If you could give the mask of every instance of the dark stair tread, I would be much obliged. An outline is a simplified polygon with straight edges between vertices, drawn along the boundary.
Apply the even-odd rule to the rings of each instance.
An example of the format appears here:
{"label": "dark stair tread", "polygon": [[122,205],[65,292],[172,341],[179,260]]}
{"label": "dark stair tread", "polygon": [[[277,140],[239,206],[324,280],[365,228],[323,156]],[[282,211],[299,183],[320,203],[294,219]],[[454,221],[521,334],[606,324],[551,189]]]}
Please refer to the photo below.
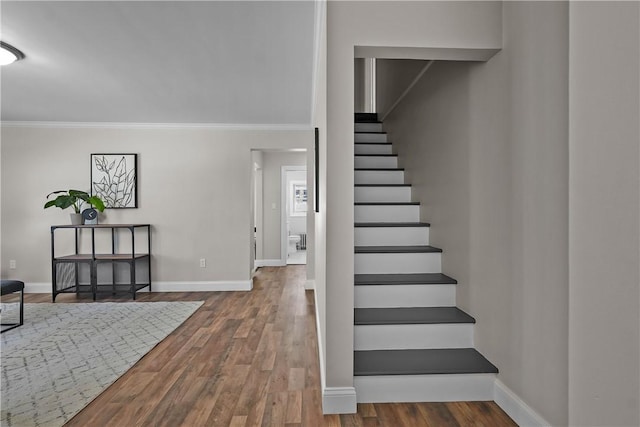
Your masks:
{"label": "dark stair tread", "polygon": [[359,376],[388,375],[419,375],[442,374],[465,374],[498,373],[498,369],[475,349],[471,348],[464,348],[460,349],[392,350],[354,351],[354,375]]}
{"label": "dark stair tread", "polygon": [[396,157],[399,155],[395,154],[354,154],[355,157]]}
{"label": "dark stair tread", "polygon": [[355,123],[382,123],[378,121],[377,113],[355,113],[354,115]]}
{"label": "dark stair tread", "polygon": [[414,285],[431,284],[435,285],[446,284],[457,284],[456,280],[442,273],[412,273],[408,274],[356,274],[354,277],[354,281],[355,285]]}
{"label": "dark stair tread", "polygon": [[379,222],[374,222],[370,223],[355,223],[354,226],[357,227],[430,227],[430,223],[418,222],[395,222],[391,223]]}
{"label": "dark stair tread", "polygon": [[379,206],[390,205],[394,206],[409,205],[418,205],[421,203],[419,202],[356,202],[353,204],[360,206],[364,205]]}
{"label": "dark stair tread", "polygon": [[442,249],[435,247],[427,245],[413,245],[409,246],[355,246],[355,253],[438,253],[443,252]]}
{"label": "dark stair tread", "polygon": [[352,170],[361,171],[386,171],[384,172],[393,171],[402,171],[405,169],[403,168],[355,168]]}
{"label": "dark stair tread", "polygon": [[377,145],[375,146],[384,145],[392,145],[392,142],[354,142],[355,145]]}
{"label": "dark stair tread", "polygon": [[411,184],[354,184],[354,187],[411,187]]}
{"label": "dark stair tread", "polygon": [[416,324],[446,324],[475,323],[475,319],[471,316],[456,307],[410,307],[406,308],[356,308],[354,312],[354,325],[393,325]]}
{"label": "dark stair tread", "polygon": [[354,131],[354,134],[387,134],[387,132],[385,131]]}

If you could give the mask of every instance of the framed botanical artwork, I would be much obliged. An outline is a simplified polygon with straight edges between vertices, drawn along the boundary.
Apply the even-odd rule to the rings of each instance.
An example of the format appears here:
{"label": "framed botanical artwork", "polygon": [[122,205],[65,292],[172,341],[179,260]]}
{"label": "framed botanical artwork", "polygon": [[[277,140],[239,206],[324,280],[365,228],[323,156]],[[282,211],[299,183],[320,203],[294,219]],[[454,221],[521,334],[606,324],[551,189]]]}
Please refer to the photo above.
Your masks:
{"label": "framed botanical artwork", "polygon": [[100,154],[91,154],[91,193],[101,198],[104,202],[106,208],[137,208],[137,154]]}

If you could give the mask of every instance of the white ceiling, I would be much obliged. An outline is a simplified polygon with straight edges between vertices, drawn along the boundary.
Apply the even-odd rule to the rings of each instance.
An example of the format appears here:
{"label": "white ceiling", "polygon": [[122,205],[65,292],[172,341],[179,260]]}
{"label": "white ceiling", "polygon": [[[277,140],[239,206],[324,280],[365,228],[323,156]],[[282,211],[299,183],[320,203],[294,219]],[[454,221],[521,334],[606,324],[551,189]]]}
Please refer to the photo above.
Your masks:
{"label": "white ceiling", "polygon": [[314,44],[314,1],[258,2],[180,1],[73,1],[15,2],[3,0],[1,6],[1,39],[23,51],[27,58],[0,69],[2,121],[263,124],[271,125],[310,124]]}

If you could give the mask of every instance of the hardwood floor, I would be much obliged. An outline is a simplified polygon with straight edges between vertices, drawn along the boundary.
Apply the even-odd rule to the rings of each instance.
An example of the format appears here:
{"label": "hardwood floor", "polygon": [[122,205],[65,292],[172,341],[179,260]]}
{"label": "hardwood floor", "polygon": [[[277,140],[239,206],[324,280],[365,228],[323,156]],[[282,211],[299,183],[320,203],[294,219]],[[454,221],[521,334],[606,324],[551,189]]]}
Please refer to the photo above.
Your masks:
{"label": "hardwood floor", "polygon": [[[477,426],[496,427],[516,425],[494,402],[359,404],[357,414],[322,416],[313,291],[304,291],[305,266],[263,267],[258,271],[252,292],[144,293],[139,295],[138,301],[205,300],[204,305],[191,317],[71,420],[66,426],[249,426],[260,425],[283,426]],[[56,302],[91,302],[90,298],[76,299],[75,295],[59,295]],[[50,302],[50,295],[31,294],[26,296],[26,302]]]}

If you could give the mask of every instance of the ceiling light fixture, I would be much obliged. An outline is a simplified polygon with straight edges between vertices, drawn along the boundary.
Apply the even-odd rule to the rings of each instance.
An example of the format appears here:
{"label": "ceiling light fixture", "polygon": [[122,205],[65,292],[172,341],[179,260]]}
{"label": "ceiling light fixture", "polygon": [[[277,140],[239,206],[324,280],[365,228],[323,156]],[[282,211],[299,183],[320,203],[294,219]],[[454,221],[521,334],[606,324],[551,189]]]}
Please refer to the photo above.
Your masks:
{"label": "ceiling light fixture", "polygon": [[4,42],[0,41],[0,65],[7,65],[24,58],[25,56],[21,51],[8,44]]}

